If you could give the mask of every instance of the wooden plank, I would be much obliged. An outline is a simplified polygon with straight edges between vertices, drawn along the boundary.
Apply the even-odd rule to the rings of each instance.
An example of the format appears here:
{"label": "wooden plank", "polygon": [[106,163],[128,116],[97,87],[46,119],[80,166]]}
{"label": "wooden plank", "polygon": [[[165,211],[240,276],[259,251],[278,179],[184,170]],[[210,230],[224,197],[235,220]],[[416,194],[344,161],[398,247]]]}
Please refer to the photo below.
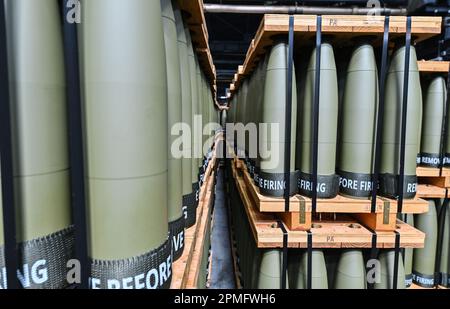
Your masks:
{"label": "wooden plank", "polygon": [[[353,219],[345,215],[339,215],[336,220],[330,221],[313,221],[311,231],[313,235],[313,248],[371,248],[372,233],[367,229]],[[277,218],[272,214],[258,212],[253,203],[244,180],[241,173],[237,171],[235,166],[232,164],[233,175],[248,218],[255,241],[258,248],[282,248],[283,240],[283,235],[278,225]],[[426,234],[398,220],[396,226],[396,231],[400,233],[400,246],[407,248],[423,248]],[[286,227],[288,234],[288,248],[307,248],[307,233],[303,231],[292,231]],[[395,248],[395,232],[377,232],[377,248]]]}
{"label": "wooden plank", "polygon": [[422,60],[418,62],[418,67],[420,72],[423,73],[448,73],[450,69],[450,62],[448,61],[435,61],[427,60],[429,61]]}
{"label": "wooden plank", "polygon": [[[367,199],[356,199],[339,195],[332,199],[318,199],[317,202],[316,212],[321,213],[371,213],[371,200]],[[242,176],[256,205],[257,209],[261,212],[285,212],[285,202],[283,198],[268,197],[261,194],[259,188],[255,185],[242,160],[235,160],[237,168],[242,172]],[[418,197],[410,200],[404,200],[402,213],[424,213],[428,211],[428,202]],[[312,199],[301,195],[296,195],[290,198],[289,212],[300,212],[302,204],[305,208],[305,212],[312,213]],[[388,213],[397,213],[397,200],[378,197],[376,205],[376,213],[385,213],[385,207],[389,207]]]}

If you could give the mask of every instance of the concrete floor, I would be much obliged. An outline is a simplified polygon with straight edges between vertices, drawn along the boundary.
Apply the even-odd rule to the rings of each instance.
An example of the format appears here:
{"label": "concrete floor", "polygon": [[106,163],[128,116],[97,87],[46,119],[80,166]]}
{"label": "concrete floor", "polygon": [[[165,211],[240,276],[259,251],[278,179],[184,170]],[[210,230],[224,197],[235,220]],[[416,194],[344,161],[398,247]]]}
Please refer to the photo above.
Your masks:
{"label": "concrete floor", "polygon": [[236,287],[235,282],[233,265],[229,233],[227,205],[226,206],[224,179],[224,170],[220,167],[218,170],[214,211],[214,224],[211,238],[212,260],[212,270],[210,286],[211,289],[233,289]]}

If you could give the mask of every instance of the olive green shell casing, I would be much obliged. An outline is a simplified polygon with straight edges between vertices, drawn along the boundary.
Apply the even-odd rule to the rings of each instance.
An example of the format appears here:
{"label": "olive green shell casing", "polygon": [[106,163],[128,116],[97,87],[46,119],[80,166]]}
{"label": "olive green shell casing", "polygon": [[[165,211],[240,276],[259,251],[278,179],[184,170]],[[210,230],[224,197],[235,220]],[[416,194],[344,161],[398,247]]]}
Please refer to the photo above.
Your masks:
{"label": "olive green shell casing", "polygon": [[[333,48],[330,44],[324,43],[321,47],[320,91],[319,124],[318,151],[318,175],[335,175],[337,130],[338,118],[338,89],[336,67]],[[300,172],[308,174],[312,174],[312,149],[313,145],[312,132],[314,95],[316,56],[316,50],[314,50],[311,56],[307,72],[305,87],[304,100],[302,105],[301,134],[301,155]]]}
{"label": "olive green shell casing", "polygon": [[[402,47],[394,52],[387,76],[385,98],[385,106],[383,120],[380,173],[398,175],[400,162],[400,148],[403,90],[405,59],[405,47]],[[422,95],[415,48],[411,46],[410,57],[410,65],[408,95],[405,154],[405,175],[410,176],[416,176],[416,164],[420,126],[422,115]]]}
{"label": "olive green shell casing", "polygon": [[162,245],[168,238],[167,180],[168,174],[168,110],[165,46],[160,1],[137,0],[133,1],[107,0],[83,1],[79,35],[81,64],[81,73],[87,168],[90,258],[101,260],[119,260],[143,254]]}
{"label": "olive green shell casing", "polygon": [[178,219],[183,215],[182,208],[182,160],[174,157],[171,151],[172,145],[178,136],[171,134],[172,127],[181,122],[182,118],[182,99],[181,86],[180,67],[175,17],[173,11],[171,0],[160,0],[161,4],[166,57],[168,106],[168,200],[168,221],[172,222]]}
{"label": "olive green shell casing", "polygon": [[[373,168],[373,157],[376,127],[376,120],[378,101],[378,80],[377,67],[373,47],[369,44],[362,44],[355,48],[348,66],[344,93],[343,97],[340,142],[337,170],[341,177],[351,180],[370,182]],[[341,181],[340,190],[342,194],[349,195],[353,197],[360,197],[367,198],[371,193],[370,187],[366,186],[358,185],[355,191],[354,186],[342,186],[348,182]]]}
{"label": "olive green shell casing", "polygon": [[[291,250],[289,253],[288,263],[289,283],[289,287],[292,289],[307,289],[307,259],[308,255],[306,251],[300,250]],[[311,289],[328,289],[328,285],[327,270],[323,250],[313,250],[312,255],[312,274]]]}
{"label": "olive green shell casing", "polygon": [[17,242],[23,242],[49,235],[67,228],[71,225],[68,132],[66,92],[66,84],[61,16],[57,2],[46,1],[44,5],[36,5],[35,1],[17,0],[6,0],[5,5],[10,96],[12,129],[13,173],[14,178],[17,233]]}
{"label": "olive green shell casing", "polygon": [[[4,246],[4,232],[3,215],[3,207],[2,190],[0,189],[0,214],[2,214],[0,217],[0,248]],[[0,187],[1,189],[1,172],[0,174]]]}

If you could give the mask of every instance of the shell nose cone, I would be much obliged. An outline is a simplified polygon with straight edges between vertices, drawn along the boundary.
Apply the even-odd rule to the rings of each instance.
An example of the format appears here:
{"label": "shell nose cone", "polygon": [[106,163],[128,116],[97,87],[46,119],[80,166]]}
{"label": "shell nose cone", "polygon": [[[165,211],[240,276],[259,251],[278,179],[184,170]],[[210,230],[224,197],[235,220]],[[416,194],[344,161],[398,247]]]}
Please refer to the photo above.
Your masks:
{"label": "shell nose cone", "polygon": [[335,284],[334,288],[339,289],[366,289],[366,280],[365,267],[362,252],[359,250],[347,250],[343,252],[339,260],[335,280]]}

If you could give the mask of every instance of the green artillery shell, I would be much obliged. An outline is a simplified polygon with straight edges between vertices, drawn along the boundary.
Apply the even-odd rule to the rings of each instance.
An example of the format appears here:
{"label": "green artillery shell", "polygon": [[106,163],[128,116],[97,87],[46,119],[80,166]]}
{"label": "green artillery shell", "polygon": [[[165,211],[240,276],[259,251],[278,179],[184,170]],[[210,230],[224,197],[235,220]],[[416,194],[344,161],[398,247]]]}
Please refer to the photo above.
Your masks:
{"label": "green artillery shell", "polygon": [[414,249],[413,262],[413,282],[424,287],[430,287],[434,286],[434,278],[435,264],[437,241],[437,216],[435,202],[434,200],[429,200],[429,210],[427,213],[416,215],[414,221],[415,227],[426,234],[425,239],[425,247],[420,249]]}
{"label": "green artillery shell", "polygon": [[176,139],[176,135],[171,134],[172,127],[180,123],[182,119],[182,105],[180,69],[177,36],[175,18],[173,11],[171,0],[161,0],[166,58],[168,106],[168,182],[168,195],[167,199],[168,205],[168,213],[169,227],[171,234],[172,247],[174,251],[174,259],[181,255],[184,242],[184,223],[179,222],[183,220],[182,199],[182,160],[175,158],[171,151],[172,145]]}
{"label": "green artillery shell", "polygon": [[[380,194],[389,197],[397,197],[397,175],[399,175],[402,108],[403,89],[405,58],[405,47],[401,47],[394,53],[387,76],[385,98],[385,104],[382,139],[380,177]],[[414,198],[417,189],[416,165],[420,125],[422,117],[422,98],[416,53],[414,47],[411,47],[407,115],[405,153],[405,169],[404,198]]]}
{"label": "green artillery shell", "polygon": [[71,223],[68,144],[66,94],[66,86],[60,14],[57,3],[47,3],[40,5],[27,1],[6,1],[6,15],[7,41],[11,107],[13,152],[13,171],[16,189],[15,195],[17,223],[17,241],[21,242],[43,237],[68,228]]}
{"label": "green artillery shell", "polygon": [[446,287],[450,287],[450,261],[449,257],[450,249],[450,211],[447,207],[444,220],[443,235],[442,240],[439,242],[442,244],[441,251],[441,257],[439,269],[439,273],[441,274],[441,280],[440,284]]}
{"label": "green artillery shell", "polygon": [[[393,287],[394,270],[395,260],[395,250],[382,250],[380,253],[378,258],[381,265],[380,275],[381,279],[379,283],[375,283],[374,287],[377,289],[392,289]],[[397,285],[397,289],[402,289],[406,288],[405,283],[405,275],[402,256],[399,254],[398,264]]]}
{"label": "green artillery shell", "polygon": [[373,162],[374,138],[376,123],[376,116],[378,101],[378,81],[377,66],[374,53],[373,48],[370,44],[363,43],[356,48],[351,58],[348,68],[344,94],[342,116],[342,129],[340,139],[340,153],[338,167],[338,172],[341,177],[340,182],[340,190],[341,194],[360,198],[368,198],[371,194],[371,180]]}

